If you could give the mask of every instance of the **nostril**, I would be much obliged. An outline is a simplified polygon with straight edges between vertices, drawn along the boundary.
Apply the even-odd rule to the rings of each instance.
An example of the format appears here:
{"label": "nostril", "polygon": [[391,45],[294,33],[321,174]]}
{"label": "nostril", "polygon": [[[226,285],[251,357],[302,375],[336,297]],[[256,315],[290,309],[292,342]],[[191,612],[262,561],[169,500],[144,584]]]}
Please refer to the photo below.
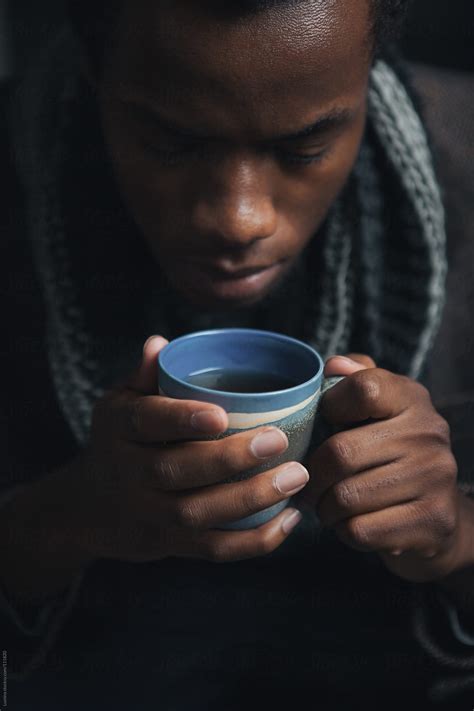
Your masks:
{"label": "nostril", "polygon": [[195,205],[193,213],[193,226],[200,234],[212,236],[215,243],[218,239],[220,244],[228,249],[247,247],[253,243],[272,236],[277,232],[278,218],[273,202],[267,192],[262,193],[261,186],[252,187],[230,186],[225,190],[215,191],[210,195],[201,196]]}
{"label": "nostril", "polygon": [[259,218],[255,215],[243,217],[227,210],[213,211],[209,209],[207,215],[194,220],[194,225],[198,232],[208,236],[208,240],[212,240],[215,251],[238,250],[244,248],[248,248],[259,241],[273,236],[276,232],[276,219],[268,222]]}

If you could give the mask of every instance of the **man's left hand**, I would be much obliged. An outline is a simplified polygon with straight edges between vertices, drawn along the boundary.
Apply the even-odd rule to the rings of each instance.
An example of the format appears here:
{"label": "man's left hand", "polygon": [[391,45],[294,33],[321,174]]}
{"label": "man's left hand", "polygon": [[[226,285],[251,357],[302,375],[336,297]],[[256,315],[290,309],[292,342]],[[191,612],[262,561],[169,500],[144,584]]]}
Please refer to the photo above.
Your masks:
{"label": "man's left hand", "polygon": [[332,356],[326,363],[324,376],[343,375],[348,376],[324,394],[321,404],[321,414],[330,423],[339,427],[354,426],[332,435],[304,460],[311,476],[306,488],[293,499],[315,510],[323,525],[333,528],[340,540],[356,550],[377,552],[388,569],[400,577],[416,582],[438,580],[463,567],[474,564],[474,547],[472,541],[472,505],[457,487],[457,464],[451,449],[449,425],[434,408],[428,389],[413,380],[378,367],[370,357],[360,354],[350,354],[344,358]]}

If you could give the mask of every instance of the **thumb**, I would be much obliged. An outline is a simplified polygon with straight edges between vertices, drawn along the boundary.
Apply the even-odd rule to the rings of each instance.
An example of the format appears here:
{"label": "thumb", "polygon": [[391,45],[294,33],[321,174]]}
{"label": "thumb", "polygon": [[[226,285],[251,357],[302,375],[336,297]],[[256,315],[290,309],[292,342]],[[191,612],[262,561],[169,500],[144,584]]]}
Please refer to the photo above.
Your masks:
{"label": "thumb", "polygon": [[358,371],[377,367],[373,359],[367,355],[356,353],[351,353],[345,356],[332,356],[326,360],[324,374],[326,377],[340,375],[350,375]]}
{"label": "thumb", "polygon": [[126,382],[127,387],[145,394],[158,394],[158,370],[157,357],[159,353],[169,342],[165,337],[155,335],[148,338],[143,347],[142,361]]}

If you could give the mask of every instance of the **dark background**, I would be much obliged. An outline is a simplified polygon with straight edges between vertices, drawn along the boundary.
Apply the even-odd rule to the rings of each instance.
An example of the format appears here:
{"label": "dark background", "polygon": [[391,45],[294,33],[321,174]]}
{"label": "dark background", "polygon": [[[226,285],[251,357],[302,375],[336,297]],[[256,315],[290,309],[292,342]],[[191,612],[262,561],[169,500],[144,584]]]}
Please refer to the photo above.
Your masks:
{"label": "dark background", "polygon": [[463,70],[474,71],[474,0],[414,0],[408,19],[403,38],[403,47],[407,56],[415,60]]}
{"label": "dark background", "polygon": [[[474,71],[474,0],[414,0],[405,30],[402,44],[406,55],[412,59],[451,68]],[[64,0],[0,0],[0,7],[6,2],[6,20],[7,42],[9,49],[9,73],[21,73],[43,39],[64,15]]]}

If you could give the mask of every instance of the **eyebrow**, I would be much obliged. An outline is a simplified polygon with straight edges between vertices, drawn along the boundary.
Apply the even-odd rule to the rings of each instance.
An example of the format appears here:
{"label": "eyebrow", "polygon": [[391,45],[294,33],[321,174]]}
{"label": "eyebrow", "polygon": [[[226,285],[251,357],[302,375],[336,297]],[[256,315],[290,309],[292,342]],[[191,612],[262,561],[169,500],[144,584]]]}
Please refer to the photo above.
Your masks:
{"label": "eyebrow", "polygon": [[337,108],[319,117],[312,123],[302,128],[290,133],[277,135],[268,140],[282,142],[295,140],[321,134],[340,127],[350,122],[355,115],[355,111],[347,108]]}
{"label": "eyebrow", "polygon": [[[338,128],[348,123],[354,118],[356,111],[348,108],[335,108],[320,116],[310,124],[291,132],[273,136],[263,141],[265,143],[286,142],[319,135]],[[146,120],[151,120],[157,125],[171,133],[193,139],[213,139],[210,134],[200,129],[195,122],[192,127],[180,125],[162,116],[149,102],[138,99],[123,98],[121,101],[131,107]]]}

